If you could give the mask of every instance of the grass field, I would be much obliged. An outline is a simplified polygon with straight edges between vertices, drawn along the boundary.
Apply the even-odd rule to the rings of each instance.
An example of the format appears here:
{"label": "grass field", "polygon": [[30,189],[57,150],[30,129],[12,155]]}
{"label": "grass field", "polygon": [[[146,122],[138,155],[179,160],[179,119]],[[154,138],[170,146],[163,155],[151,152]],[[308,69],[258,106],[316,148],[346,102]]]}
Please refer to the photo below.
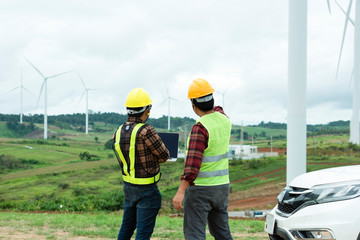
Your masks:
{"label": "grass field", "polygon": [[[9,155],[24,159],[36,159],[42,163],[38,165],[34,165],[33,169],[21,170],[23,169],[13,170],[7,173],[0,174],[0,203],[5,201],[14,204],[37,201],[41,198],[43,201],[52,200],[60,197],[72,200],[82,195],[96,195],[109,192],[122,191],[122,182],[119,165],[112,151],[104,149],[104,143],[111,138],[111,133],[103,133],[86,135],[82,133],[67,131],[67,133],[62,132],[61,138],[46,141],[40,140],[5,138],[0,138],[0,154]],[[183,169],[183,162],[169,162],[162,165],[162,179],[159,183],[159,187],[163,196],[165,207],[171,207],[170,201],[174,195],[177,189]],[[272,160],[273,164],[268,161],[263,160],[257,168],[261,165],[264,169],[254,169],[235,164],[231,167],[231,182],[235,180],[256,174],[262,171],[272,170],[282,166],[285,160]],[[79,153],[86,151],[99,157],[99,161],[84,161],[79,158]],[[238,185],[234,184],[233,190],[244,190],[257,184],[256,183]],[[95,143],[94,136],[98,136],[99,140]]]}
{"label": "grass field", "polygon": [[[117,212],[109,214],[99,213],[101,214],[66,214],[44,213],[29,213],[7,212],[0,212],[0,239],[92,239],[116,239],[117,234],[121,224],[122,218],[121,212]],[[232,234],[235,239],[259,240],[268,239],[264,231],[264,220],[230,220],[229,223]],[[154,232],[151,239],[165,239],[172,240],[184,239],[182,229],[182,217],[158,216]],[[208,232],[206,239],[214,239]]]}
{"label": "grass field", "polygon": [[[116,235],[121,222],[121,212],[117,211],[122,205],[122,180],[119,164],[115,158],[112,150],[105,149],[104,145],[112,136],[114,126],[108,126],[110,131],[99,133],[91,133],[87,135],[79,132],[51,127],[51,131],[58,135],[55,139],[46,140],[17,138],[16,134],[6,130],[4,123],[0,124],[0,156],[9,155],[21,160],[37,162],[29,168],[8,168],[0,172],[0,208],[25,211],[61,211],[62,214],[45,214],[6,212],[0,212],[0,234],[1,239],[7,239],[12,235],[21,235],[20,239],[113,239]],[[230,199],[237,200],[249,197],[275,195],[281,191],[282,186],[286,181],[286,156],[281,155],[276,158],[265,158],[257,160],[243,161],[234,160],[230,161],[230,170],[231,190]],[[316,137],[308,138],[307,170],[311,171],[341,165],[360,164],[360,149],[347,144],[348,135],[325,135]],[[158,185],[163,198],[163,203],[157,223],[153,239],[182,239],[182,218],[169,218],[170,214],[180,214],[172,206],[171,200],[177,190],[184,165],[182,158],[175,162],[168,162],[161,165],[162,178]],[[264,221],[250,220],[231,220],[230,224],[235,239],[267,239],[263,229]],[[96,156],[95,161],[87,161],[80,158],[80,154],[85,151]],[[254,142],[258,147],[269,147],[268,141]],[[273,146],[283,146],[287,144],[284,140],[273,141]],[[64,212],[75,212],[81,212],[86,214],[64,214]],[[240,210],[248,208],[240,206],[235,206]],[[274,205],[267,205],[268,209]]]}
{"label": "grass field", "polygon": [[[27,203],[41,200],[45,201],[66,199],[71,201],[81,196],[97,195],[107,193],[122,191],[122,182],[119,165],[112,151],[104,148],[104,143],[111,138],[112,131],[100,133],[92,133],[88,135],[70,130],[63,130],[56,128],[50,128],[55,131],[60,135],[55,139],[45,141],[43,140],[14,138],[6,138],[9,134],[8,132],[0,138],[0,155],[11,155],[19,159],[36,160],[40,162],[31,169],[13,169],[0,174],[0,202],[10,202],[14,204]],[[277,158],[246,161],[230,161],[230,179],[232,183],[231,188],[232,193],[241,192],[267,184],[277,184],[285,182],[285,171],[278,171],[265,175],[260,178],[251,177],[265,172],[269,172],[286,167],[286,157],[281,156]],[[308,171],[334,166],[341,162],[351,164],[359,163],[358,153],[344,152],[343,157],[337,150],[331,152],[326,148],[331,145],[345,146],[346,136],[340,135],[338,136],[322,136],[308,139],[308,148],[316,149],[316,156],[308,156]],[[183,169],[183,161],[162,164],[162,179],[159,183],[159,187],[163,196],[163,206],[171,208],[170,201],[176,192]],[[80,159],[79,154],[85,151],[97,156],[98,161],[87,161]],[[94,141],[96,136],[99,142]],[[5,127],[4,122],[0,126]]]}

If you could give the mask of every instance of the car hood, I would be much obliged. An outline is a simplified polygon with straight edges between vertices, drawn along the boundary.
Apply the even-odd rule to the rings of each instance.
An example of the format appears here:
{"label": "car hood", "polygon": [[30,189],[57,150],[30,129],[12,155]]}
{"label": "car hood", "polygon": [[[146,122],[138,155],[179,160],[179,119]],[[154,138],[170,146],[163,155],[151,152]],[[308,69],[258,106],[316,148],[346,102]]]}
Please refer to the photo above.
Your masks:
{"label": "car hood", "polygon": [[327,184],[338,182],[350,181],[355,180],[360,180],[360,165],[353,165],[355,166],[350,166],[330,168],[311,172],[300,175],[291,181],[289,185],[292,187],[303,188],[308,189],[316,185]]}

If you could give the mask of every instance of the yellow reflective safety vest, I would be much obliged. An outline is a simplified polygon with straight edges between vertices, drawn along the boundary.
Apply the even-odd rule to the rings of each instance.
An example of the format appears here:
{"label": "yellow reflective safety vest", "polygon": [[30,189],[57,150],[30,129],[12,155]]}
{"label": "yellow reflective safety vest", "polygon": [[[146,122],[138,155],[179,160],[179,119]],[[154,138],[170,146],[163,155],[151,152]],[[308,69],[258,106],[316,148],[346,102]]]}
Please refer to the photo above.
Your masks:
{"label": "yellow reflective safety vest", "polygon": [[217,112],[205,115],[198,120],[207,130],[209,134],[208,147],[205,149],[199,173],[194,183],[199,186],[213,186],[225,184],[229,184],[229,167],[228,158],[229,144],[231,132],[231,123],[229,119],[224,114]]}
{"label": "yellow reflective safety vest", "polygon": [[123,179],[124,181],[132,184],[141,185],[147,185],[157,183],[160,179],[160,172],[155,175],[156,176],[145,178],[140,178],[135,176],[135,153],[136,137],[139,130],[144,124],[143,123],[139,123],[137,124],[136,124],[131,133],[130,141],[129,156],[129,165],[128,163],[124,157],[120,147],[121,131],[123,125],[121,125],[115,133],[114,148],[117,157],[122,164],[123,175]]}

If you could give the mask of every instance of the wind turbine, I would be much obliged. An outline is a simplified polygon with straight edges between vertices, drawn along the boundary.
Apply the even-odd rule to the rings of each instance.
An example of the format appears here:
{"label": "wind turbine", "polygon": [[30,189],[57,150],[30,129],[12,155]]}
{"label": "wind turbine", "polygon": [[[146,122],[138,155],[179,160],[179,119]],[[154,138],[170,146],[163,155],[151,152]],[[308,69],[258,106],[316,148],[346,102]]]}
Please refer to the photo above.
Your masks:
{"label": "wind turbine", "polygon": [[8,94],[14,91],[19,88],[20,88],[20,123],[23,123],[23,119],[22,121],[23,115],[23,90],[27,91],[29,93],[34,96],[32,93],[23,86],[23,80],[22,78],[23,72],[21,69],[21,72],[20,85],[16,87],[8,92],[6,93]]}
{"label": "wind turbine", "polygon": [[160,104],[161,106],[164,102],[168,101],[168,131],[170,131],[170,104],[171,100],[180,102],[180,101],[174,98],[170,97],[168,90],[168,89],[166,86],[167,98]]}
{"label": "wind turbine", "polygon": [[226,88],[223,92],[217,91],[216,92],[222,95],[222,100],[223,104],[222,102],[222,108],[225,108],[225,104],[224,100],[225,98],[225,94],[228,90],[230,87],[230,86]]}
{"label": "wind turbine", "polygon": [[54,78],[59,76],[73,71],[74,70],[71,70],[57,74],[49,76],[46,76],[41,73],[39,69],[34,66],[28,59],[23,56],[24,59],[38,72],[43,79],[43,82],[41,87],[39,96],[38,100],[37,105],[38,106],[43,89],[44,89],[44,103],[45,101],[44,110],[44,139],[47,139],[47,80],[51,78]]}
{"label": "wind turbine", "polygon": [[84,87],[84,92],[83,92],[81,97],[79,101],[80,102],[85,94],[86,98],[86,120],[85,118],[86,122],[86,128],[85,133],[88,134],[88,92],[93,90],[97,90],[95,89],[93,89],[87,88],[85,84],[78,71],[76,71]]}
{"label": "wind turbine", "polygon": [[[348,22],[350,21],[353,25],[354,27],[354,21],[349,17],[352,5],[352,0],[349,1],[349,3],[347,11],[344,10],[339,3],[335,0],[335,2],[337,5],[345,15],[346,16],[344,25],[344,29],[342,37],[342,41],[340,51],[339,56],[336,73],[336,80],[338,77],[339,67],[340,65],[342,53],[344,42],[346,34]],[[330,8],[329,2],[328,0],[329,10]]]}
{"label": "wind turbine", "polygon": [[[355,144],[359,144],[360,142],[359,132],[360,128],[359,123],[360,99],[360,0],[355,0],[355,21],[351,19],[350,15],[352,4],[352,0],[349,0],[347,11],[344,10],[339,3],[335,0],[335,2],[341,10],[346,16],[345,20],[344,29],[342,37],[342,41],[340,51],[337,68],[336,75],[337,80],[339,67],[341,59],[344,42],[345,37],[347,29],[348,22],[352,23],[354,27],[354,56],[353,77],[354,81],[353,90],[353,107],[352,116],[350,124],[350,139],[349,141]],[[328,1],[329,8],[330,10],[329,0]]]}

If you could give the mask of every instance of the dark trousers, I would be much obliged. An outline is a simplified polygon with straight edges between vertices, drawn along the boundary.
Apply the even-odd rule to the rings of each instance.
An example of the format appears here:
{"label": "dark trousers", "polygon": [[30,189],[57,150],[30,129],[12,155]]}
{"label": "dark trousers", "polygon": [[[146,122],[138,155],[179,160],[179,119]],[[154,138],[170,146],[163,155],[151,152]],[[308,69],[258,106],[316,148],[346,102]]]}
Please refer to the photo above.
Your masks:
{"label": "dark trousers", "polygon": [[157,185],[143,186],[138,186],[124,182],[124,193],[125,197],[124,204],[124,211],[122,224],[118,236],[118,240],[130,240],[136,228],[136,240],[145,240],[150,239],[153,232],[157,215],[161,206],[161,196],[159,191]]}
{"label": "dark trousers", "polygon": [[184,206],[184,235],[186,240],[202,240],[206,239],[206,224],[208,223],[210,234],[217,240],[229,240],[233,239],[229,228],[228,219],[228,214],[227,210],[228,206],[228,200],[230,185],[226,184],[227,185],[211,186],[192,186],[188,187],[185,193]]}

